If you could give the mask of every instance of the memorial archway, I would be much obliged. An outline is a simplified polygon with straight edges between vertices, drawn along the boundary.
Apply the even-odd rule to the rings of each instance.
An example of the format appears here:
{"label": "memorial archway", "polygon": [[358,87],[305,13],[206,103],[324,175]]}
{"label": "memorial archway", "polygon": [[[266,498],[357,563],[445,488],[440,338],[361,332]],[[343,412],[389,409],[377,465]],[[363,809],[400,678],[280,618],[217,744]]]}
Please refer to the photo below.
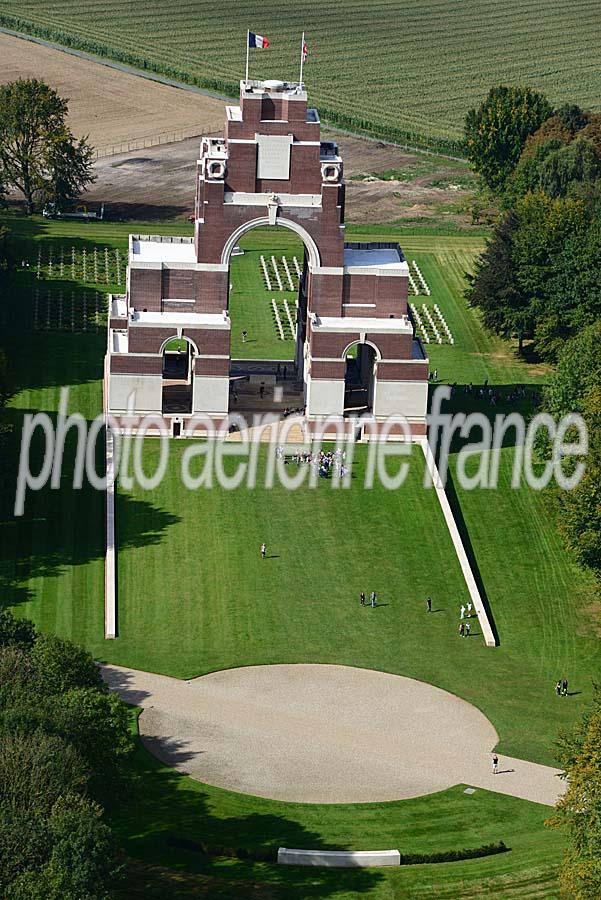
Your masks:
{"label": "memorial archway", "polygon": [[358,415],[367,412],[373,412],[375,393],[377,363],[380,358],[380,352],[376,346],[367,341],[355,341],[348,345],[343,352],[343,358],[345,362],[345,385],[344,412],[345,416]]}
{"label": "memorial archway", "polygon": [[165,340],[161,346],[160,351],[162,358],[162,412],[168,414],[189,414],[192,410],[194,369],[195,361],[198,356],[198,348],[193,340],[184,336],[180,337],[175,334]]}
{"label": "memorial archway", "polygon": [[229,412],[284,412],[290,410],[305,412],[305,382],[304,373],[308,272],[314,261],[319,261],[319,253],[314,241],[305,230],[295,224],[279,221],[273,226],[266,217],[251,221],[237,229],[228,240],[224,249],[224,262],[228,267],[228,313],[231,323],[230,393]]}

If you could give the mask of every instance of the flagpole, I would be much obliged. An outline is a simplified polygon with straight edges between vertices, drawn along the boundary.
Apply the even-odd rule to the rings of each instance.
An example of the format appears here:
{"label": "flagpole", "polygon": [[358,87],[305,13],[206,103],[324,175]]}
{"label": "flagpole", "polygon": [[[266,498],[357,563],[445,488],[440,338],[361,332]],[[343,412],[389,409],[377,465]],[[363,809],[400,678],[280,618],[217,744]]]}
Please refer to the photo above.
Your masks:
{"label": "flagpole", "polygon": [[303,54],[305,38],[305,34],[303,31],[301,41],[300,68],[300,75],[299,82],[302,86],[303,71],[304,53]]}
{"label": "flagpole", "polygon": [[249,72],[249,36],[250,32],[247,28],[246,52],[246,61],[245,80],[246,84],[248,82]]}

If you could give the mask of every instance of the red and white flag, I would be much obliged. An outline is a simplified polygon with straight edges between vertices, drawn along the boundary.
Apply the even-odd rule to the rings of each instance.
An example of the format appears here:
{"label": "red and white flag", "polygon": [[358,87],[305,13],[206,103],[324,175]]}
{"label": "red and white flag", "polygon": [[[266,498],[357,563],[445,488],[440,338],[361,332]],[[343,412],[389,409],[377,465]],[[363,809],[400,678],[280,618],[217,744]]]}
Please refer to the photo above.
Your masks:
{"label": "red and white flag", "polygon": [[306,41],[303,40],[302,47],[302,51],[301,53],[302,57],[302,61],[305,62],[308,56],[308,49]]}

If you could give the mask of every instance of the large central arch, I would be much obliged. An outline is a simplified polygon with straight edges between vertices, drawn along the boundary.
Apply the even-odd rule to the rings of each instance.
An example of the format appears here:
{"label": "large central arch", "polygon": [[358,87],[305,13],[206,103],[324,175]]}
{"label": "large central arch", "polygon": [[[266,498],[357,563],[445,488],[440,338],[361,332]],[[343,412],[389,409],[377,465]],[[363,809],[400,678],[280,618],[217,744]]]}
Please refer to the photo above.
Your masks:
{"label": "large central arch", "polygon": [[231,253],[238,242],[246,233],[260,226],[280,226],[295,232],[303,242],[308,255],[309,264],[312,270],[318,268],[321,263],[319,251],[316,243],[307,230],[297,223],[286,218],[278,217],[274,224],[267,215],[247,221],[234,230],[223,246],[221,260],[222,265],[229,265]]}
{"label": "large central arch", "polygon": [[[236,281],[233,270],[238,261],[234,255],[235,246],[245,247],[244,237],[257,230],[271,229],[266,242],[278,241],[273,232],[274,224],[294,234],[294,258],[302,260],[298,283],[294,290],[290,281],[290,292],[296,294],[292,316],[289,310],[285,316],[279,301],[279,315],[276,309],[279,293],[277,285],[266,287],[260,302],[269,312],[269,320],[275,314],[281,324],[278,330],[282,340],[292,332],[294,351],[290,357],[287,352],[281,352],[272,344],[262,352],[257,352],[259,345],[251,332],[248,337],[255,346],[248,356],[233,336],[230,342],[230,359],[229,412],[238,412],[244,415],[256,412],[286,414],[286,410],[304,413],[306,404],[305,389],[305,346],[307,322],[307,286],[313,266],[320,267],[320,254],[315,240],[303,226],[289,219],[278,219],[275,223],[266,216],[253,218],[239,225],[231,234],[223,246],[220,265],[228,270],[228,297],[227,308],[231,323],[231,335],[239,334],[243,320],[234,319],[231,301],[231,293]],[[261,252],[276,262],[271,252],[280,252],[261,247]],[[290,344],[280,344],[281,350],[290,350]],[[255,264],[259,272],[259,259]],[[258,250],[250,245],[249,250]]]}

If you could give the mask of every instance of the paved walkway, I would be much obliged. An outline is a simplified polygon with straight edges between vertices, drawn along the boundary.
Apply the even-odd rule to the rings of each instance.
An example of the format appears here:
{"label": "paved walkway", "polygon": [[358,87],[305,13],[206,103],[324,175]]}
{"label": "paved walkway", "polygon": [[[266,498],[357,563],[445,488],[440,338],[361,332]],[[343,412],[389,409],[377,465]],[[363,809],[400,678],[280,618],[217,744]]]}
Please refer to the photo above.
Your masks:
{"label": "paved walkway", "polygon": [[497,776],[491,772],[491,751],[499,739],[493,726],[477,708],[449,693],[413,679],[352,667],[302,664],[247,667],[217,672],[187,682],[117,666],[103,666],[104,679],[128,702],[144,707],[139,726],[144,744],[163,761],[200,781],[236,791],[292,802],[361,802],[403,799],[435,792],[459,783],[487,789],[553,806],[564,787],[556,769],[502,756]]}

